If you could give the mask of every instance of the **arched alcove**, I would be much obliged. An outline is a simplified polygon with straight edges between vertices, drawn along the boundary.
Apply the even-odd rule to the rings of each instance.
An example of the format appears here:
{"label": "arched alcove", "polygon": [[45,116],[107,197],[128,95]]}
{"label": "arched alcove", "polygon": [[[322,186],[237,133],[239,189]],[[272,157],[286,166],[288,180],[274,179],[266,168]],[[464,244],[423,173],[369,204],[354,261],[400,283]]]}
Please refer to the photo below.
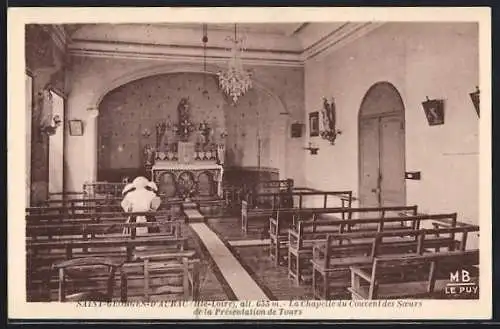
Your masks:
{"label": "arched alcove", "polygon": [[368,89],[364,97],[359,112],[358,120],[359,128],[359,194],[361,206],[377,206],[404,205],[406,201],[405,168],[405,110],[403,101],[396,87],[388,82],[378,82]]}
{"label": "arched alcove", "polygon": [[279,114],[283,112],[278,98],[256,86],[240,98],[235,107],[220,90],[215,76],[201,72],[189,72],[172,72],[164,74],[156,74],[131,81],[112,90],[100,99],[98,122],[98,181],[121,175],[132,176],[139,172],[144,160],[144,148],[148,145],[156,145],[156,125],[160,122],[167,121],[177,123],[177,107],[181,98],[188,97],[191,109],[191,118],[194,123],[209,122],[215,139],[223,132],[227,132],[226,143],[226,166],[239,167],[257,166],[277,168],[283,175],[285,168],[286,133],[287,117]]}

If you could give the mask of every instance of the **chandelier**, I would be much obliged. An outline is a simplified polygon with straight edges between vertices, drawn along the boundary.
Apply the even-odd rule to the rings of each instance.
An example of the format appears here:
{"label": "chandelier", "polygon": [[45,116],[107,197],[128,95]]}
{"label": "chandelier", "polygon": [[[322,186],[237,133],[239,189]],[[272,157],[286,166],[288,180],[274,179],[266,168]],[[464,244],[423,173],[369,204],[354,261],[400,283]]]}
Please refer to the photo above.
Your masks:
{"label": "chandelier", "polygon": [[228,37],[227,39],[232,42],[231,52],[231,56],[228,63],[228,68],[226,71],[218,73],[219,85],[222,90],[231,98],[234,104],[237,102],[238,98],[242,96],[252,87],[251,74],[243,68],[241,56],[243,49],[242,45],[243,41],[243,38],[237,39],[237,27],[235,23],[234,32],[234,38]]}

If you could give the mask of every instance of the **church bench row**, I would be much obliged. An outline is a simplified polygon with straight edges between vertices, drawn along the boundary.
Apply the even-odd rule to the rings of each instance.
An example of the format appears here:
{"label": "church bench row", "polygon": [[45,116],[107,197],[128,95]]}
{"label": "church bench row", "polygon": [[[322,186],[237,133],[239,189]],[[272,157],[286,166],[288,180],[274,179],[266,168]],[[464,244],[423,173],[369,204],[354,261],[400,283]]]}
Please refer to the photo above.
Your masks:
{"label": "church bench row", "polygon": [[[84,212],[116,211],[122,209],[121,204],[122,198],[115,198],[111,199],[77,199],[65,201],[57,200],[52,200],[41,205],[26,208],[26,214],[43,214],[47,213],[56,214],[72,214]],[[176,207],[181,208],[184,202],[183,200],[166,198],[160,195],[162,201],[159,210],[164,210],[169,209],[172,207]],[[201,206],[224,206],[225,202],[221,199],[210,200],[208,199],[198,199],[194,198],[193,200]]]}
{"label": "church bench row", "polygon": [[[417,206],[394,206],[390,207],[377,207],[355,208],[314,208],[292,209],[278,209],[269,217],[270,256],[278,266],[283,257],[282,253],[288,249],[289,239],[289,228],[296,228],[299,221],[304,221],[320,219],[338,219],[347,220],[354,225],[350,220],[354,217],[362,215],[368,215],[373,218],[384,218],[387,214],[416,216],[417,212]],[[339,229],[340,231],[349,230],[352,226],[344,225],[343,221]],[[311,224],[311,230],[315,231],[317,226]],[[372,220],[379,224],[375,219],[360,223],[371,223]],[[331,225],[326,225],[327,228]]]}
{"label": "church bench row", "polygon": [[[177,251],[179,252],[148,254],[137,254],[133,261],[119,262],[100,257],[79,258],[66,261],[54,265],[48,279],[40,278],[34,279],[31,283],[31,299],[38,300],[42,297],[39,292],[45,290],[50,300],[68,301],[81,300],[93,300],[99,295],[108,301],[114,299],[124,301],[137,299],[149,302],[150,296],[161,295],[161,299],[172,299],[197,300],[199,295],[199,260],[195,258],[195,251]],[[119,276],[101,269],[103,264],[114,264],[115,272],[119,272]],[[117,286],[121,287],[119,293],[113,288]],[[73,290],[73,294],[67,295],[69,289]]]}
{"label": "church bench row", "polygon": [[289,191],[293,190],[294,183],[293,179],[286,179],[284,180],[261,180],[256,183],[252,184],[243,183],[239,184],[227,184],[227,183],[223,185],[223,198],[227,207],[231,209],[237,208],[239,210],[242,200],[247,200],[249,194],[254,193],[265,192],[269,192],[270,189],[273,192],[277,192],[283,190]]}
{"label": "church bench row", "polygon": [[[187,238],[181,237],[180,230],[163,232],[164,233],[150,233],[146,235],[135,236],[135,230],[139,227],[153,227],[158,225],[155,223],[120,223],[119,225],[122,229],[126,227],[131,229],[131,235],[125,235],[122,233],[106,233],[101,235],[88,233],[80,235],[68,236],[47,237],[41,236],[35,239],[28,237],[26,241],[26,248],[28,260],[30,267],[34,270],[45,267],[52,264],[56,261],[67,260],[78,257],[84,257],[110,255],[118,259],[125,259],[130,260],[138,249],[149,248],[171,248],[183,250],[187,247]],[[167,225],[171,228],[177,226],[175,226]]]}
{"label": "church bench row", "polygon": [[[419,255],[436,252],[440,252],[441,248],[445,248],[449,251],[453,251],[457,248],[464,252],[468,233],[478,231],[478,226],[469,226],[453,227],[434,229],[405,229],[383,232],[354,232],[339,234],[329,234],[323,243],[317,242],[313,245],[312,258],[304,257],[305,260],[310,260],[312,264],[312,285],[315,298],[328,299],[333,288],[336,293],[346,293],[348,282],[347,272],[350,266],[363,265],[370,265],[376,256],[385,255],[398,255],[403,257],[407,254],[414,254]],[[462,240],[455,241],[455,234],[462,234]],[[295,273],[300,273],[300,268],[295,268]],[[295,266],[300,266],[300,263],[295,263]],[[345,241],[349,243],[340,243]]]}
{"label": "church bench row", "polygon": [[144,212],[125,212],[121,209],[120,211],[79,213],[73,214],[30,214],[25,217],[27,225],[36,224],[66,224],[64,223],[73,224],[98,223],[105,222],[114,223],[124,222],[129,216],[154,216],[158,220],[167,221],[172,219],[176,213],[169,210],[162,210],[154,212],[150,211]]}
{"label": "church bench row", "polygon": [[126,223],[124,218],[123,222],[117,223],[92,223],[88,224],[76,223],[33,225],[26,225],[26,237],[27,241],[36,241],[53,240],[62,241],[65,239],[74,241],[78,239],[89,240],[108,237],[113,234],[119,236],[123,236],[124,229],[129,229],[131,236],[135,236],[137,228],[141,227],[154,228],[157,232],[168,236],[181,237],[182,227],[184,222],[179,220],[164,222]]}
{"label": "church bench row", "polygon": [[[377,256],[371,265],[365,266],[350,266],[351,285],[348,289],[351,294],[352,299],[385,299],[408,298],[424,298],[428,297],[439,298],[445,294],[449,294],[448,298],[459,297],[465,295],[470,298],[479,298],[478,274],[468,270],[469,277],[466,286],[461,285],[452,289],[446,288],[453,285],[450,276],[457,271],[461,271],[467,268],[473,268],[479,264],[479,250],[474,250],[437,252],[429,254],[417,255]],[[419,275],[415,275],[415,269],[422,269]],[[400,279],[395,282],[395,275]]]}
{"label": "church bench row", "polygon": [[285,191],[281,191],[265,193],[248,194],[246,200],[249,208],[262,207],[270,209],[285,208],[304,208],[307,206],[304,201],[306,199],[314,201],[321,200],[322,206],[325,209],[328,205],[329,197],[333,196],[335,200],[341,200],[341,207],[351,207],[353,198],[352,191],[301,191],[287,190]]}
{"label": "church bench row", "polygon": [[[383,232],[390,235],[394,231],[398,232],[402,229],[419,230],[423,221],[430,221],[431,223],[440,220],[451,219],[452,227],[455,227],[456,219],[456,213],[452,214],[423,215],[415,216],[380,217],[342,220],[327,220],[299,221],[296,227],[290,228],[288,232],[289,237],[288,254],[288,261],[289,275],[300,283],[303,268],[308,267],[312,254],[314,245],[325,241],[328,235],[333,234],[344,234],[345,239],[348,239],[352,233],[357,234],[367,234],[366,238],[372,238],[374,232]],[[350,242],[346,240],[340,240],[339,243]],[[357,238],[364,238],[358,235]],[[302,265],[303,261],[307,264]]]}
{"label": "church bench row", "polygon": [[[28,282],[35,291],[37,281],[43,287],[48,287],[51,276],[50,267],[59,262],[73,259],[93,257],[104,257],[118,263],[126,262],[128,267],[135,267],[142,270],[145,268],[143,262],[148,262],[154,265],[152,271],[157,282],[162,281],[165,277],[162,271],[171,269],[171,265],[166,266],[165,261],[162,261],[163,266],[155,265],[149,260],[159,261],[163,258],[175,258],[177,254],[185,252],[188,242],[187,238],[176,238],[171,236],[161,235],[149,234],[146,236],[134,237],[125,237],[99,238],[87,241],[81,240],[67,241],[31,242],[27,243],[28,271]],[[137,273],[132,278],[136,281],[142,278]],[[141,261],[142,263],[137,266],[137,261]],[[146,275],[145,281],[151,276]],[[168,292],[163,288],[164,293]]]}
{"label": "church bench row", "polygon": [[[266,218],[270,216],[278,209],[303,209],[305,208],[302,201],[304,196],[309,196],[313,197],[318,196],[323,197],[324,201],[323,204],[323,208],[327,209],[327,201],[329,196],[333,196],[341,200],[341,208],[350,208],[352,205],[352,191],[323,191],[319,192],[298,192],[276,193],[257,194],[257,197],[261,196],[272,197],[272,200],[278,200],[278,202],[273,201],[270,208],[260,209],[254,209],[251,203],[245,200],[242,200],[241,205],[241,227],[243,232],[248,232],[248,220],[251,218]],[[293,197],[295,197],[298,195],[299,199],[298,205],[293,202]],[[292,202],[283,202],[281,201],[286,199]]]}

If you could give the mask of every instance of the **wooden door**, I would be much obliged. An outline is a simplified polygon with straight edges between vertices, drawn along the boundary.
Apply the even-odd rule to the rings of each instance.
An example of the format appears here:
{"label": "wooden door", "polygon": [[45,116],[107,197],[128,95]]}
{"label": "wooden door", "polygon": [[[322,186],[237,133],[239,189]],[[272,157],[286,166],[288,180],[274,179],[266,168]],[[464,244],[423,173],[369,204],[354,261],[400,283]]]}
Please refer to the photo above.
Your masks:
{"label": "wooden door", "polygon": [[389,83],[377,83],[368,90],[361,106],[359,118],[359,195],[361,207],[376,207],[406,204],[406,191],[404,174],[405,170],[405,146],[404,107],[400,96],[396,89]]}
{"label": "wooden door", "polygon": [[404,130],[404,123],[400,115],[381,117],[379,123],[379,129],[380,135],[379,139],[380,165],[380,180],[379,184],[380,194],[380,206],[393,206],[405,204],[405,186],[404,173],[405,169]]}
{"label": "wooden door", "polygon": [[380,172],[379,171],[380,166],[379,159],[379,118],[368,118],[370,119],[365,119],[360,122],[360,167],[360,187],[359,192],[360,204],[364,207],[376,207],[380,205],[380,193],[378,193],[379,177]]}

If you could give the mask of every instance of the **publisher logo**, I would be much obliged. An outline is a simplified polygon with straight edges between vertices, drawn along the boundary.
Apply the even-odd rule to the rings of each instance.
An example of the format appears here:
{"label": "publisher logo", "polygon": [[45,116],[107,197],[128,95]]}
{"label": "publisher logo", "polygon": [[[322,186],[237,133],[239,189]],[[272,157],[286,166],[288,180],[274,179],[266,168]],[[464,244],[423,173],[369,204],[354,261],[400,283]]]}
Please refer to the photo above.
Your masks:
{"label": "publisher logo", "polygon": [[458,271],[450,273],[450,279],[445,288],[445,294],[451,297],[478,297],[479,293],[479,288],[477,283],[472,279],[469,271],[463,269]]}

